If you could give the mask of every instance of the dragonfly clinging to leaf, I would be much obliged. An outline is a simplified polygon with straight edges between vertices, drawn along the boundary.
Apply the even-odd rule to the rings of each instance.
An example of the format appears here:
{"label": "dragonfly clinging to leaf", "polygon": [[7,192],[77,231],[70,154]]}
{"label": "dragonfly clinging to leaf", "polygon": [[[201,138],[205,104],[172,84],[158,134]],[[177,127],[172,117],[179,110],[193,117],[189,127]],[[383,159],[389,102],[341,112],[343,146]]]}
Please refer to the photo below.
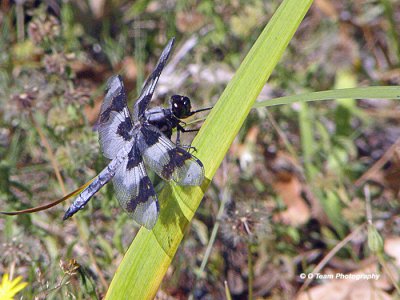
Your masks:
{"label": "dragonfly clinging to leaf", "polygon": [[[196,131],[184,129],[185,123],[181,120],[201,111],[211,109],[207,108],[192,112],[189,98],[178,95],[171,96],[169,108],[156,107],[148,109],[149,104],[155,90],[158,80],[172,50],[174,39],[173,37],[165,47],[154,70],[146,80],[139,97],[135,103],[132,116],[127,106],[127,98],[122,79],[119,75],[111,77],[107,82],[106,93],[101,109],[99,119],[99,140],[103,155],[111,161],[93,180],[74,192],[62,198],[66,199],[80,193],[64,215],[64,220],[69,218],[84,207],[94,195],[98,191],[107,183],[112,180],[114,186],[116,197],[124,210],[138,223],[149,229],[153,228],[157,220],[159,212],[159,203],[153,186],[147,174],[145,165],[166,181],[173,181],[180,185],[195,186],[201,185],[204,179],[204,167],[200,160],[195,157],[180,145],[180,132]],[[177,130],[177,141],[173,144],[171,137],[173,128]],[[32,209],[28,212],[39,211]]]}

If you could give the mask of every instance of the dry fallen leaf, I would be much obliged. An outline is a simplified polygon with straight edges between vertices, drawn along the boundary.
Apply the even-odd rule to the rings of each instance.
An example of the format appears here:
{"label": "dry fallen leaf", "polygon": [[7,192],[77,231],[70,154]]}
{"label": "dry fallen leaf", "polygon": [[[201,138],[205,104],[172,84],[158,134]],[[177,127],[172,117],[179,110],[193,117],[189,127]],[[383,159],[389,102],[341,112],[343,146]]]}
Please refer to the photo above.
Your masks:
{"label": "dry fallen leaf", "polygon": [[177,13],[176,18],[176,24],[179,31],[184,32],[194,32],[198,30],[205,25],[205,17],[200,13],[196,11],[181,11]]}
{"label": "dry fallen leaf", "polygon": [[333,20],[337,20],[338,18],[338,12],[336,8],[332,3],[331,1],[327,0],[316,0],[315,3],[315,7],[319,8],[324,14]]}
{"label": "dry fallen leaf", "polygon": [[276,193],[281,197],[287,208],[287,210],[276,216],[276,221],[280,221],[293,226],[298,226],[306,223],[311,218],[311,210],[302,196],[303,192],[302,184],[296,165],[290,157],[282,152],[278,152],[275,158],[267,161],[268,167],[272,172],[274,176],[272,183],[272,186]]}
{"label": "dry fallen leaf", "polygon": [[400,237],[389,237],[391,238],[386,238],[384,244],[384,249],[385,253],[391,256],[395,259],[395,262],[396,266],[400,268]]}
{"label": "dry fallen leaf", "polygon": [[89,0],[89,5],[94,16],[98,19],[100,19],[104,14],[105,4],[105,0]]}

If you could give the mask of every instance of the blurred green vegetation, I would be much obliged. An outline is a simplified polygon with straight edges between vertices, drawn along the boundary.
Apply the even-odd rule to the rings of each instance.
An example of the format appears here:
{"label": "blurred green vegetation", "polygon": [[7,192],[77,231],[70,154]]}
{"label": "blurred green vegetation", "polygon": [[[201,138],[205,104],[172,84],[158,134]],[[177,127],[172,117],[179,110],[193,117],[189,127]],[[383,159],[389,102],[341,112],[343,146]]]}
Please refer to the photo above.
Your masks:
{"label": "blurred green vegetation", "polygon": [[[122,73],[130,95],[131,107],[142,83],[156,61],[166,41],[173,35],[178,39],[175,54],[182,50],[184,55],[160,84],[156,104],[166,103],[167,96],[177,92],[191,97],[194,107],[212,106],[281,1],[101,1],[28,1],[1,1],[0,10],[0,210],[16,210],[41,205],[62,196],[96,175],[107,163],[99,151],[95,124],[106,80],[111,74]],[[254,274],[252,294],[261,298],[293,298],[304,283],[297,278],[301,272],[311,272],[332,249],[368,220],[372,222],[374,238],[379,231],[384,243],[399,235],[399,162],[396,150],[400,131],[398,105],[395,101],[345,100],[297,104],[253,110],[212,183],[161,287],[158,296],[185,299],[191,295],[195,299],[224,298],[226,287],[233,300],[247,297],[249,274]],[[138,228],[119,208],[110,185],[99,191],[90,204],[70,221],[62,222],[63,209],[59,207],[32,215],[0,218],[0,272],[23,276],[28,285],[19,295],[27,299],[102,298],[115,271]],[[321,1],[315,2],[261,95],[260,100],[313,91],[376,85],[400,85],[400,4],[396,1]],[[326,272],[356,272],[368,263],[376,263],[375,250],[369,248],[368,232],[365,227],[357,237],[344,244],[335,254],[335,258],[323,266]],[[211,250],[205,255],[213,230],[215,234]],[[195,40],[193,48],[185,48],[190,40]],[[390,279],[388,293],[395,293]],[[371,212],[371,221],[366,212],[366,203]],[[386,247],[385,261],[391,263]],[[393,268],[398,274],[400,265]]]}

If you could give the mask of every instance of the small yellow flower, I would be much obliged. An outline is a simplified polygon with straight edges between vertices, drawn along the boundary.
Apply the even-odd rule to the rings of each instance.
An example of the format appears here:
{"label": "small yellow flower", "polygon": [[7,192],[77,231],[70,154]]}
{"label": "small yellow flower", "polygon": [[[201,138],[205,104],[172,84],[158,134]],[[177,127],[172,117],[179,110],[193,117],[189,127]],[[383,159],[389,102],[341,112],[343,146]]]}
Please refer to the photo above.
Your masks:
{"label": "small yellow flower", "polygon": [[0,284],[0,299],[3,300],[13,300],[13,297],[20,291],[26,287],[27,283],[23,282],[19,283],[22,279],[22,277],[20,276],[11,281],[10,282],[8,274],[4,274],[3,277],[2,281]]}

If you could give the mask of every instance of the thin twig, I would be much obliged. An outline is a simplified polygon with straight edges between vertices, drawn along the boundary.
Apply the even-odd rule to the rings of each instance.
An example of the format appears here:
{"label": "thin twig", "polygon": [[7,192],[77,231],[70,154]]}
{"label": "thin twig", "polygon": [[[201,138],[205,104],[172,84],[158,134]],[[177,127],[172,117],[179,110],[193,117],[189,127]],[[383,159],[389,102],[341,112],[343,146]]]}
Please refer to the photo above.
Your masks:
{"label": "thin twig", "polygon": [[391,271],[387,265],[385,260],[382,254],[383,253],[378,253],[377,255],[379,263],[381,264],[386,274],[389,278],[396,290],[399,295],[400,293],[400,289],[399,285],[398,285],[396,280]]}
{"label": "thin twig", "polygon": [[278,135],[285,145],[285,146],[289,152],[296,160],[296,161],[300,161],[300,160],[289,140],[284,132],[282,131],[272,115],[267,109],[266,111],[266,115],[272,126],[276,131],[278,134]]}
{"label": "thin twig", "polygon": [[17,38],[19,43],[21,43],[24,41],[25,37],[25,22],[24,17],[25,19],[23,3],[20,2],[22,1],[17,1],[16,4],[16,9],[17,29]]}
{"label": "thin twig", "polygon": [[252,249],[252,245],[251,241],[248,241],[247,243],[248,261],[248,299],[253,299],[253,283],[254,279],[253,264]]}
{"label": "thin twig", "polygon": [[355,181],[354,186],[359,187],[366,181],[375,173],[381,169],[393,156],[396,150],[396,148],[400,146],[400,138],[398,138],[394,144],[390,147],[389,148],[380,159],[373,164],[371,168],[370,168],[359,178]]}
{"label": "thin twig", "polygon": [[213,228],[208,245],[203,258],[200,268],[200,273],[201,275],[204,271],[209,258],[212,250],[212,248],[216,239],[222,216],[225,210],[225,206],[229,199],[230,199],[230,195],[228,191],[229,189],[230,188],[226,187],[221,200],[221,204],[218,211],[216,221]]}
{"label": "thin twig", "polygon": [[372,225],[372,217],[371,200],[369,186],[370,185],[366,185],[364,188],[364,192],[366,203],[366,214],[368,225]]}

